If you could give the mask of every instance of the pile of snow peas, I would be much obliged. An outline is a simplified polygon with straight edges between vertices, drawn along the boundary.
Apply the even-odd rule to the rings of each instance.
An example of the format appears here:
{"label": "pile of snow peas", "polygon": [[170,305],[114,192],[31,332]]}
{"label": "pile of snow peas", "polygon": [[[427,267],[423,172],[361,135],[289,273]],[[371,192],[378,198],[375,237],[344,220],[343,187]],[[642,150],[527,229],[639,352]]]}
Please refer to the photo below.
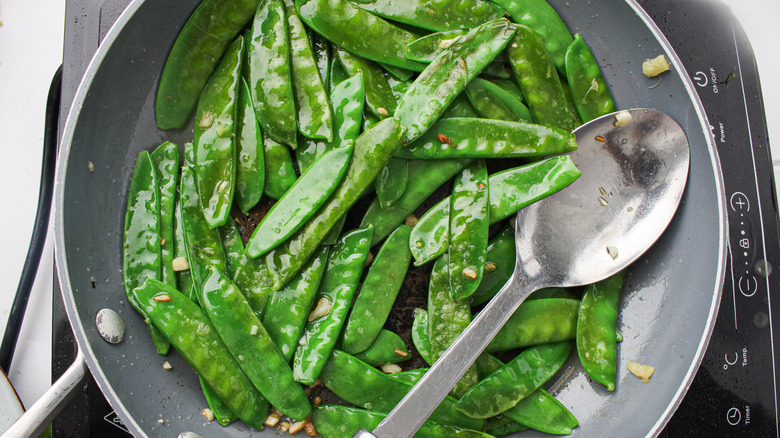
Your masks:
{"label": "pile of snow peas", "polygon": [[[180,148],[169,142],[139,154],[129,187],[123,245],[123,277],[128,300],[148,324],[157,351],[165,356],[172,345],[198,373],[209,408],[223,426],[237,419],[258,430],[289,417],[288,428],[329,437],[349,437],[359,428],[373,429],[427,370],[400,365],[435,361],[512,274],[515,259],[514,230],[508,219],[519,209],[569,186],[581,174],[566,153],[578,147],[571,130],[616,108],[594,57],[580,34],[572,36],[554,9],[544,0],[235,0],[203,0],[188,20],[174,44],[161,76],[155,106],[158,129],[192,129],[193,141]],[[420,430],[418,436],[494,437],[530,428],[554,434],[569,434],[578,420],[542,386],[563,366],[575,345],[583,368],[596,381],[614,390],[618,301],[625,273],[581,289],[545,289],[524,303]],[[412,264],[430,269],[426,308],[415,308],[410,340],[385,328]],[[346,403],[321,405],[310,390],[321,383]],[[261,219],[250,235],[237,228],[250,214]]]}

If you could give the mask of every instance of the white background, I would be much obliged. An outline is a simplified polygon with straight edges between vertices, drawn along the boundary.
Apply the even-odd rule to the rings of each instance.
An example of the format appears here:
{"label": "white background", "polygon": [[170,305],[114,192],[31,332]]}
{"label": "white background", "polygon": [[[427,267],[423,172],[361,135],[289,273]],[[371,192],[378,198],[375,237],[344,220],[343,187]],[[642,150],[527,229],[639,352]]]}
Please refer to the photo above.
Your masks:
{"label": "white background", "polygon": [[[65,0],[0,0],[0,137],[0,261],[0,337],[3,332],[26,254],[36,210],[44,126],[44,111],[49,84],[55,71],[62,61]],[[46,246],[9,377],[26,406],[30,406],[47,388],[50,382],[51,344],[51,301],[53,270],[51,237]],[[780,60],[776,38],[777,21],[780,16],[780,0],[724,0],[743,23],[756,53],[762,81],[763,93],[774,156],[780,158]],[[776,159],[775,173],[780,175],[780,160]]]}

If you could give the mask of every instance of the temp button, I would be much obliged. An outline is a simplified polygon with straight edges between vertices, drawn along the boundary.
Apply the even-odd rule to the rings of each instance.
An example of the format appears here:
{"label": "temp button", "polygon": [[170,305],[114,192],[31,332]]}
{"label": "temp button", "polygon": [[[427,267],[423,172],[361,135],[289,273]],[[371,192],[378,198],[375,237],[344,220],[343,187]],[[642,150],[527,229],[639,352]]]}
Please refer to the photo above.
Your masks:
{"label": "temp button", "polygon": [[731,426],[735,426],[740,423],[742,416],[742,415],[739,409],[735,407],[733,407],[729,409],[727,413],[726,418],[728,422]]}

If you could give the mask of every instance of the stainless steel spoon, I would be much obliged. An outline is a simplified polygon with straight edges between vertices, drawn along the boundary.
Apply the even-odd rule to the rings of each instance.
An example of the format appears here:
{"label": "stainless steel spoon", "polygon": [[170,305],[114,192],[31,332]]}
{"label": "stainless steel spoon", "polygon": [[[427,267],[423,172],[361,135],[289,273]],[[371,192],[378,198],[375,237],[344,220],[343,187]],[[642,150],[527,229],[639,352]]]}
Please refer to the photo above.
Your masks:
{"label": "stainless steel spoon", "polygon": [[594,120],[574,130],[579,148],[570,155],[583,175],[563,191],[523,209],[517,215],[515,229],[517,259],[513,276],[415,386],[373,432],[359,431],[352,437],[407,438],[414,434],[523,301],[533,292],[544,287],[572,287],[598,282],[622,270],[644,253],[661,235],[673,217],[685,189],[689,165],[689,143],[681,127],[665,114],[649,109],[631,109],[631,122],[616,128],[616,112]]}

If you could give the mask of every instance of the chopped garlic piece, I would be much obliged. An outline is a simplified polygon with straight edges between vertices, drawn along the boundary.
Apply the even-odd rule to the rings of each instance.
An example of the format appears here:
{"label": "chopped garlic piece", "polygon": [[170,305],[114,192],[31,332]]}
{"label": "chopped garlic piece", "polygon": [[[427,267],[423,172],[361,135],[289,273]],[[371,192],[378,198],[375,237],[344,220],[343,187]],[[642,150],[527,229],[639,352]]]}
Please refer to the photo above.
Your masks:
{"label": "chopped garlic piece", "polygon": [[204,111],[201,115],[201,117],[197,125],[201,128],[207,129],[212,126],[216,117],[216,113],[208,111]]}
{"label": "chopped garlic piece", "polygon": [[190,268],[189,263],[187,258],[183,256],[181,256],[173,259],[172,264],[173,270],[178,272],[181,271],[185,271],[189,269]]}
{"label": "chopped garlic piece", "polygon": [[93,163],[92,161],[88,161],[88,170],[91,172],[93,172],[95,168]]}
{"label": "chopped garlic piece", "polygon": [[289,422],[285,421],[284,421],[280,423],[278,429],[283,432],[285,432],[289,430],[291,425],[290,424]]}
{"label": "chopped garlic piece", "polygon": [[666,71],[670,71],[670,66],[664,54],[652,59],[644,61],[642,66],[643,72],[647,77],[655,77]]}
{"label": "chopped garlic piece", "polygon": [[204,408],[201,413],[209,422],[213,421],[215,418],[214,414],[212,410],[208,408]]}
{"label": "chopped garlic piece", "polygon": [[308,436],[313,437],[319,436],[318,435],[318,433],[313,423],[312,422],[308,422],[305,426],[305,430]]}
{"label": "chopped garlic piece", "polygon": [[417,223],[419,219],[414,215],[410,215],[406,218],[404,224],[410,227],[414,227]]}
{"label": "chopped garlic piece", "polygon": [[364,265],[366,267],[370,266],[373,261],[374,257],[372,253],[370,251],[367,255]]}
{"label": "chopped garlic piece", "polygon": [[614,246],[607,246],[606,248],[608,253],[613,260],[617,258],[618,254],[618,251],[616,247]]}
{"label": "chopped garlic piece", "polygon": [[632,114],[628,111],[624,110],[616,113],[614,117],[614,121],[613,125],[618,128],[626,125],[632,121]]}
{"label": "chopped garlic piece", "polygon": [[280,418],[281,417],[278,417],[273,414],[271,414],[265,419],[264,424],[265,425],[270,427],[274,427],[279,422]]}
{"label": "chopped garlic piece", "polygon": [[653,374],[655,370],[654,366],[644,365],[640,364],[630,359],[627,364],[627,368],[631,373],[640,378],[641,378],[643,383],[648,383],[650,378]]}
{"label": "chopped garlic piece", "polygon": [[377,109],[377,113],[380,115],[384,116],[388,116],[389,114],[388,110],[386,108],[382,107],[378,107]]}
{"label": "chopped garlic piece", "polygon": [[294,434],[304,429],[308,420],[303,420],[305,421],[296,422],[291,424],[289,430],[289,434]]}
{"label": "chopped garlic piece", "polygon": [[329,314],[332,307],[332,304],[328,298],[322,297],[318,302],[315,308],[308,317],[308,321],[312,321],[325,315]]}
{"label": "chopped garlic piece", "polygon": [[464,276],[470,279],[474,280],[478,277],[477,271],[470,267],[466,267],[468,268],[464,268],[462,272]]}
{"label": "chopped garlic piece", "polygon": [[487,261],[484,268],[485,272],[491,272],[496,270],[497,268],[496,264],[495,263],[491,261]]}
{"label": "chopped garlic piece", "polygon": [[439,46],[440,48],[445,49],[446,49],[452,46],[460,37],[461,36],[456,36],[456,37],[449,39],[444,39],[440,41]]}
{"label": "chopped garlic piece", "polygon": [[402,370],[400,366],[396,364],[385,364],[381,366],[381,370],[385,373],[387,374],[391,374],[400,373]]}
{"label": "chopped garlic piece", "polygon": [[169,361],[166,360],[161,367],[166,370],[171,370],[173,368]]}

